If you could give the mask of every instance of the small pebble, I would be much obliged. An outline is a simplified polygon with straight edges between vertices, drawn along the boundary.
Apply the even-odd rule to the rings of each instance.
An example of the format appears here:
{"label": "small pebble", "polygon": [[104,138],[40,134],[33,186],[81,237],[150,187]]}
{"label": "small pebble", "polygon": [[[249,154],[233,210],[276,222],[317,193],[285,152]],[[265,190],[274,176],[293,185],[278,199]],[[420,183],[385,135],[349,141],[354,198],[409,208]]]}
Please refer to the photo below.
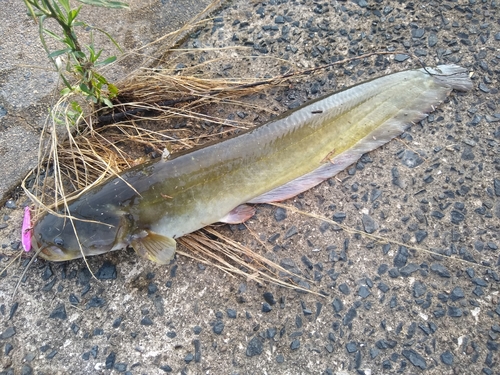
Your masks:
{"label": "small pebble", "polygon": [[257,337],[253,337],[249,342],[247,346],[246,352],[246,356],[251,357],[262,354],[263,349],[263,345],[262,341],[258,338]]}
{"label": "small pebble", "polygon": [[105,364],[105,368],[108,369],[112,369],[114,366],[116,358],[116,353],[112,351],[111,351],[109,355],[106,357]]}
{"label": "small pebble", "polygon": [[221,321],[216,321],[216,322],[213,327],[213,332],[218,335],[222,334],[222,330],[223,331],[225,326],[223,322]]}
{"label": "small pebble", "polygon": [[106,301],[102,298],[97,296],[93,296],[89,301],[86,306],[87,309],[92,308],[100,307],[104,306]]}
{"label": "small pebble", "polygon": [[13,349],[14,349],[13,345],[10,343],[6,343],[5,346],[4,350],[5,356],[8,356]]}
{"label": "small pebble", "polygon": [[424,370],[428,367],[427,366],[425,359],[419,354],[415,351],[411,349],[406,349],[402,351],[402,355],[406,358],[416,367],[421,368],[419,369]]}
{"label": "small pebble", "polygon": [[430,268],[432,272],[436,273],[439,276],[445,278],[450,278],[451,276],[450,272],[442,265],[438,263],[433,263]]}
{"label": "small pebble", "polygon": [[284,220],[287,216],[287,213],[285,209],[280,207],[278,208],[277,208],[274,214],[275,220],[279,222],[280,221]]}
{"label": "small pebble", "polygon": [[116,363],[114,366],[114,368],[117,372],[122,373],[124,373],[127,369],[127,364],[125,363]]}
{"label": "small pebble", "polygon": [[173,371],[173,369],[168,365],[164,365],[160,367],[161,370],[167,373],[169,373]]}
{"label": "small pebble", "polygon": [[59,319],[63,320],[67,319],[67,315],[64,304],[59,304],[51,313],[49,316],[49,318],[55,319]]}
{"label": "small pebble", "polygon": [[265,301],[262,305],[262,312],[267,313],[272,311],[272,307],[266,302]]}
{"label": "small pebble", "polygon": [[141,319],[140,324],[145,326],[149,326],[153,325],[153,321],[152,320],[149,316],[146,316]]}
{"label": "small pebble", "polygon": [[460,299],[465,297],[464,292],[461,287],[455,287],[452,291],[450,295],[451,300],[454,302]]}
{"label": "small pebble", "polygon": [[371,293],[369,289],[365,286],[361,286],[358,291],[358,295],[363,299],[368,297]]}
{"label": "small pebble", "polygon": [[16,209],[17,207],[14,201],[12,200],[7,200],[6,204],[5,202],[5,207],[11,209]]}
{"label": "small pebble", "polygon": [[332,306],[335,312],[338,313],[343,310],[344,306],[342,301],[339,299],[338,298],[334,298],[333,303],[332,301]]}
{"label": "small pebble", "polygon": [[354,342],[350,342],[346,344],[346,349],[348,353],[353,353],[357,351],[357,344]]}
{"label": "small pebble", "polygon": [[296,339],[292,341],[290,346],[291,350],[295,350],[299,349],[300,345],[300,341],[297,339]]}
{"label": "small pebble", "polygon": [[346,283],[343,283],[339,285],[338,289],[345,295],[349,295],[350,293],[350,289]]}
{"label": "small pebble", "polygon": [[346,326],[350,324],[354,319],[357,315],[357,312],[355,308],[353,307],[351,307],[346,314],[343,319],[343,325]]}
{"label": "small pebble", "polygon": [[364,229],[366,233],[371,234],[375,232],[378,228],[378,224],[376,223],[372,217],[366,214],[363,214],[362,218],[362,222]]}
{"label": "small pebble", "polygon": [[270,292],[265,292],[263,295],[265,301],[271,306],[276,304],[276,301],[272,293]]}
{"label": "small pebble", "polygon": [[102,266],[99,269],[96,274],[96,278],[100,280],[104,280],[115,279],[117,278],[117,274],[116,267],[115,265],[109,262],[104,262]]}

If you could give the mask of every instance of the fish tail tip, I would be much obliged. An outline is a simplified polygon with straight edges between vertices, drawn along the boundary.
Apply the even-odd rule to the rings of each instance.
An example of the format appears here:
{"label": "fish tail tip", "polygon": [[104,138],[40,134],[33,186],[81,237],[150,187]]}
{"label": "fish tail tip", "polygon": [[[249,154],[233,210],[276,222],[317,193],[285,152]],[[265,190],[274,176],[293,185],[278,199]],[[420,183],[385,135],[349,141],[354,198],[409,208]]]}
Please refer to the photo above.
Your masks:
{"label": "fish tail tip", "polygon": [[462,91],[468,91],[472,89],[473,85],[468,73],[467,69],[457,65],[451,64],[447,65],[440,65],[435,68],[425,68],[425,71],[433,75],[434,79],[440,83],[455,90]]}

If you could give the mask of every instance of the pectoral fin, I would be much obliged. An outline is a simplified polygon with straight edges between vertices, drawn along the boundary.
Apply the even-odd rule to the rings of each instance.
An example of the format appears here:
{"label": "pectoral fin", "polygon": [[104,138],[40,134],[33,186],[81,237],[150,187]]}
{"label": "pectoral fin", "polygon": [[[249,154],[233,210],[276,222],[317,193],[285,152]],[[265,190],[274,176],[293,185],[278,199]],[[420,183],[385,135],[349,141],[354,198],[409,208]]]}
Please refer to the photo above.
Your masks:
{"label": "pectoral fin", "polygon": [[166,264],[174,257],[176,248],[176,241],[172,238],[164,236],[148,230],[140,230],[132,235],[130,243],[138,255],[157,263],[162,264]]}

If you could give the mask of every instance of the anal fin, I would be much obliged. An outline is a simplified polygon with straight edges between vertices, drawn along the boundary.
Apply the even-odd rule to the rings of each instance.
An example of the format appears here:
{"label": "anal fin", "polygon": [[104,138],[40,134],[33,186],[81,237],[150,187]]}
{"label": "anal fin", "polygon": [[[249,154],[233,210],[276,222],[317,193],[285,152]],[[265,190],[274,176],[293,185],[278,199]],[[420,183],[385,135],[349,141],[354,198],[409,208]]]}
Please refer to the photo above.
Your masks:
{"label": "anal fin", "polygon": [[176,241],[172,238],[164,236],[148,230],[139,230],[134,233],[131,238],[130,245],[133,247],[137,254],[144,258],[159,264],[167,264],[174,257],[176,249]]}
{"label": "anal fin", "polygon": [[337,156],[331,161],[326,161],[319,167],[315,170],[309,173],[270,191],[250,200],[248,203],[268,203],[282,201],[293,197],[303,192],[308,190],[340,172],[358,160],[361,154],[342,154]]}
{"label": "anal fin", "polygon": [[233,209],[229,213],[218,221],[229,224],[237,224],[242,223],[246,221],[252,217],[255,213],[255,209],[253,207],[243,204]]}

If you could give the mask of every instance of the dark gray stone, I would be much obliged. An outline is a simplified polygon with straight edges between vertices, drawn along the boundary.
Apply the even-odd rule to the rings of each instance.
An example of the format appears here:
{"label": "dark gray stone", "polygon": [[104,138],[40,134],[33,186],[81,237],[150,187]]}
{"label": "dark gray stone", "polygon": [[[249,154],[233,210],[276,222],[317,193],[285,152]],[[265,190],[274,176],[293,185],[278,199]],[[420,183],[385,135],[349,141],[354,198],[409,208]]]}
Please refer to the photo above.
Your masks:
{"label": "dark gray stone", "polygon": [[105,305],[105,299],[102,298],[98,296],[93,296],[88,302],[86,306],[87,309],[92,308],[101,307]]}
{"label": "dark gray stone", "polygon": [[397,62],[403,62],[407,60],[410,56],[406,54],[397,54],[394,56],[394,60]]}
{"label": "dark gray stone", "polygon": [[350,289],[346,283],[343,283],[339,285],[338,289],[345,295],[349,295],[350,293]]}
{"label": "dark gray stone", "polygon": [[350,324],[357,315],[357,311],[356,308],[352,307],[351,307],[346,314],[343,319],[343,325],[346,326]]}
{"label": "dark gray stone", "polygon": [[213,327],[213,332],[218,335],[222,334],[222,332],[225,326],[223,322],[221,321],[216,321]]}
{"label": "dark gray stone", "polygon": [[448,316],[453,317],[461,317],[463,314],[462,309],[458,307],[452,306],[448,306]]}
{"label": "dark gray stone", "polygon": [[362,285],[364,286],[360,286],[359,290],[358,291],[358,295],[363,299],[368,297],[371,293],[367,286]]}
{"label": "dark gray stone", "polygon": [[463,160],[468,160],[466,161],[474,160],[475,158],[475,156],[473,152],[471,147],[464,147],[464,149],[462,153],[461,158]]}
{"label": "dark gray stone", "polygon": [[262,312],[267,313],[272,311],[272,307],[266,302],[265,301],[262,305]]}
{"label": "dark gray stone", "polygon": [[201,344],[200,340],[196,339],[194,340],[193,341],[194,348],[195,350],[194,359],[196,363],[200,363],[201,361]]}
{"label": "dark gray stone", "polygon": [[332,220],[338,223],[342,223],[345,219],[346,218],[346,214],[343,212],[338,212],[333,215]]}
{"label": "dark gray stone", "polygon": [[500,179],[496,179],[495,177],[494,182],[494,191],[496,196],[500,197]]}
{"label": "dark gray stone", "polygon": [[428,37],[428,45],[429,47],[433,47],[437,44],[438,40],[437,35],[433,32],[431,32]]}
{"label": "dark gray stone", "polygon": [[280,221],[284,220],[287,216],[287,212],[284,208],[278,207],[280,208],[277,208],[274,214],[274,216],[275,220],[279,222]]}
{"label": "dark gray stone", "polygon": [[372,217],[366,214],[363,214],[362,217],[362,221],[365,232],[370,234],[375,232],[378,228],[378,224],[374,221]]}
{"label": "dark gray stone", "polygon": [[418,39],[423,37],[425,33],[425,29],[422,28],[412,29],[412,38]]}
{"label": "dark gray stone", "polygon": [[127,364],[125,363],[116,363],[114,366],[114,368],[117,372],[122,373],[126,372],[127,368]]}
{"label": "dark gray stone", "polygon": [[13,345],[10,343],[6,343],[5,346],[4,350],[5,356],[8,356],[13,349],[14,349]]}
{"label": "dark gray stone", "polygon": [[258,338],[257,337],[253,337],[249,342],[247,346],[246,352],[246,356],[251,357],[256,356],[261,354],[263,350],[263,345],[262,341]]}
{"label": "dark gray stone", "polygon": [[16,330],[15,327],[8,327],[5,331],[0,334],[0,340],[8,339],[16,334]]}
{"label": "dark gray stone", "polygon": [[464,214],[458,211],[454,210],[452,210],[450,214],[451,216],[451,222],[454,224],[458,224],[463,221],[465,220],[465,218]]}
{"label": "dark gray stone", "polygon": [[428,236],[428,232],[424,230],[418,230],[415,232],[415,236],[417,243],[421,244],[420,243]]}
{"label": "dark gray stone", "polygon": [[384,293],[386,293],[390,289],[385,283],[381,282],[377,285],[377,288],[383,292]]}
{"label": "dark gray stone", "polygon": [[184,357],[184,361],[187,365],[188,364],[193,361],[194,357],[195,356],[191,353],[189,353]]}
{"label": "dark gray stone", "polygon": [[410,275],[415,272],[420,268],[415,263],[411,263],[401,268],[399,271],[401,275],[401,276],[406,277],[410,276]]}
{"label": "dark gray stone", "polygon": [[346,349],[348,353],[353,353],[357,351],[358,350],[356,342],[350,342],[346,344]]}
{"label": "dark gray stone", "polygon": [[276,301],[272,293],[270,292],[265,292],[263,295],[264,300],[269,304],[272,306],[276,304]]}
{"label": "dark gray stone", "polygon": [[108,369],[112,369],[114,366],[116,359],[116,353],[112,351],[111,351],[109,355],[106,357],[105,364],[105,368]]}
{"label": "dark gray stone", "polygon": [[402,355],[406,358],[416,367],[421,368],[419,369],[424,370],[428,367],[425,360],[422,356],[412,349],[406,349],[402,351]]}
{"label": "dark gray stone", "polygon": [[332,306],[335,312],[338,313],[343,310],[344,306],[341,300],[337,298],[334,298],[333,303],[332,301]]}
{"label": "dark gray stone", "polygon": [[447,269],[447,268],[442,265],[438,263],[433,263],[430,268],[432,272],[436,273],[439,276],[445,278],[450,278],[451,276],[450,272]]}
{"label": "dark gray stone", "polygon": [[112,279],[116,279],[117,278],[117,274],[116,267],[115,265],[109,262],[104,262],[104,263],[100,268],[96,274],[97,279],[104,280]]}
{"label": "dark gray stone", "polygon": [[298,230],[296,226],[293,226],[289,228],[285,234],[284,238],[287,239],[297,234],[298,234]]}
{"label": "dark gray stone", "polygon": [[413,151],[409,150],[404,150],[403,152],[398,154],[398,156],[401,160],[404,165],[410,168],[414,168],[420,165],[424,162],[424,160],[420,155]]}
{"label": "dark gray stone", "polygon": [[408,250],[407,248],[403,246],[399,246],[398,251],[395,257],[394,258],[394,266],[398,268],[404,267],[406,264],[409,254]]}
{"label": "dark gray stone", "polygon": [[67,319],[67,315],[64,304],[59,304],[51,313],[49,316],[49,318],[55,319],[59,319],[63,320]]}
{"label": "dark gray stone", "polygon": [[413,294],[415,298],[418,298],[424,295],[427,289],[427,288],[424,283],[423,283],[420,281],[415,281],[415,282],[413,285]]}
{"label": "dark gray stone", "polygon": [[450,299],[454,302],[460,299],[465,297],[463,289],[459,287],[455,287],[452,291],[450,295]]}

